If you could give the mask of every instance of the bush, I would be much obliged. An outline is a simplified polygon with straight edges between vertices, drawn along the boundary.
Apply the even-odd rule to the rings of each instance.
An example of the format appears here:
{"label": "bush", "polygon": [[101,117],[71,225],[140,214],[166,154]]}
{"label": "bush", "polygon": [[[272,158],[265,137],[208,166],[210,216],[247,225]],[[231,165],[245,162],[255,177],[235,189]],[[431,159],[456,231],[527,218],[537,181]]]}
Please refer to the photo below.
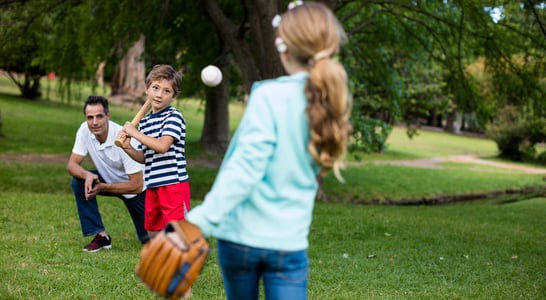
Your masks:
{"label": "bush", "polygon": [[349,151],[362,151],[366,153],[380,153],[387,149],[387,145],[386,141],[392,130],[392,126],[380,120],[368,117],[360,116],[362,117],[352,118],[353,133],[352,131],[353,140],[349,146]]}
{"label": "bush", "polygon": [[538,161],[543,154],[537,157],[536,153],[535,144],[546,141],[546,119],[542,117],[538,118],[522,117],[517,107],[509,105],[499,110],[496,118],[488,124],[485,132],[487,136],[495,141],[500,152],[500,156],[517,161]]}
{"label": "bush", "polygon": [[546,165],[546,150],[542,152],[537,156],[537,163],[541,164],[542,165]]}

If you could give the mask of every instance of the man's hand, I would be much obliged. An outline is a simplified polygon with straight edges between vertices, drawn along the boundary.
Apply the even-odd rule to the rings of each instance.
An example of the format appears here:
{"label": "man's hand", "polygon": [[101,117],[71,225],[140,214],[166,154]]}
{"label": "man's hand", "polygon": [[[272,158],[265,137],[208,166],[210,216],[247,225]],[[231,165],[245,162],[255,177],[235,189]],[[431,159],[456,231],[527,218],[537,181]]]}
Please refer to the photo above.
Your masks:
{"label": "man's hand", "polygon": [[85,179],[85,185],[84,183],[85,189],[85,196],[87,200],[91,199],[92,198],[98,194],[100,190],[100,182],[98,176],[98,175],[90,173]]}

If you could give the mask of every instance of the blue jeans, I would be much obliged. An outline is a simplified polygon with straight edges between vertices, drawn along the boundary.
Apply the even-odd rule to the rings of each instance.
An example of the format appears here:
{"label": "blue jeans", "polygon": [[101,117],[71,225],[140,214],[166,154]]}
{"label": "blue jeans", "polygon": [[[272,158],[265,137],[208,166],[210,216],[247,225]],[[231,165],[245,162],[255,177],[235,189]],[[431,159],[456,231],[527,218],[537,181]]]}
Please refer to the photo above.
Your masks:
{"label": "blue jeans", "polygon": [[[90,236],[95,235],[100,232],[105,231],[105,227],[103,223],[98,207],[96,196],[88,200],[85,197],[84,180],[73,177],[71,184],[74,194],[83,236]],[[127,200],[123,195],[115,194],[99,194],[103,196],[114,196],[122,200],[130,213],[138,238],[144,245],[149,239],[148,234],[144,227],[144,211],[145,191]],[[92,172],[98,175],[101,182],[105,182],[98,172],[93,170]]]}
{"label": "blue jeans", "polygon": [[263,279],[266,300],[286,300],[307,299],[308,258],[306,250],[289,252],[285,251],[255,248],[222,240],[217,241],[219,263],[221,268],[225,292],[228,300],[253,300],[259,298],[259,280]]}

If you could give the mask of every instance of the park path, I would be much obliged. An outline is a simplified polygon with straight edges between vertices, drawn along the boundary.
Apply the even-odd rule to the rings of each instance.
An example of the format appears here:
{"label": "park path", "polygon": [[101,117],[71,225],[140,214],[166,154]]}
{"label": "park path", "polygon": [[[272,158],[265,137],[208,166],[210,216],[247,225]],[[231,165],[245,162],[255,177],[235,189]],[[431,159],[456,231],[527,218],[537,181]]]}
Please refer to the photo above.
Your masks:
{"label": "park path", "polygon": [[[510,163],[493,161],[482,159],[475,155],[459,155],[453,156],[432,158],[409,160],[400,160],[380,161],[368,162],[367,163],[404,166],[412,167],[431,168],[444,168],[440,163],[447,162],[471,164],[475,164],[477,169],[481,167],[492,167],[501,168],[510,171],[510,170],[533,174],[546,174],[546,168],[533,167]],[[67,163],[69,155],[47,154],[0,154],[0,162],[23,162],[46,163]],[[220,165],[222,159],[188,159],[188,165],[215,167]],[[352,162],[347,165],[361,165],[366,163],[358,162]]]}
{"label": "park path", "polygon": [[372,163],[377,164],[399,165],[411,167],[434,168],[443,168],[440,163],[447,162],[471,164],[475,164],[477,169],[481,167],[493,167],[516,171],[533,174],[546,174],[546,168],[543,168],[527,166],[511,163],[494,161],[482,159],[475,155],[458,155],[454,156],[409,160],[376,161]]}

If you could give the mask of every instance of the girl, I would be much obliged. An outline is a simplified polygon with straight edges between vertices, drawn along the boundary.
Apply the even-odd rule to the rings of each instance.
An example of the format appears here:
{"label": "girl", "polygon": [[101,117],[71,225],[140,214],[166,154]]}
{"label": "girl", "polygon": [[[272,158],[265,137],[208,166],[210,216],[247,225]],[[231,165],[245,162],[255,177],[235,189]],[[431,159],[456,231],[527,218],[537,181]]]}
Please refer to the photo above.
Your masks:
{"label": "girl", "polygon": [[301,3],[273,21],[277,28],[276,44],[284,69],[290,75],[255,83],[252,88],[247,109],[225,155],[224,160],[212,188],[201,205],[194,208],[187,216],[187,220],[199,226],[205,235],[217,237],[218,255],[224,281],[224,288],[228,299],[259,299],[259,280],[263,279],[266,299],[306,299],[308,270],[308,236],[315,196],[318,186],[316,178],[317,174],[323,175],[332,169],[339,179],[339,169],[345,153],[347,141],[351,130],[349,119],[351,104],[345,68],[333,58],[338,53],[343,31],[334,14],[324,5],[317,3]]}

